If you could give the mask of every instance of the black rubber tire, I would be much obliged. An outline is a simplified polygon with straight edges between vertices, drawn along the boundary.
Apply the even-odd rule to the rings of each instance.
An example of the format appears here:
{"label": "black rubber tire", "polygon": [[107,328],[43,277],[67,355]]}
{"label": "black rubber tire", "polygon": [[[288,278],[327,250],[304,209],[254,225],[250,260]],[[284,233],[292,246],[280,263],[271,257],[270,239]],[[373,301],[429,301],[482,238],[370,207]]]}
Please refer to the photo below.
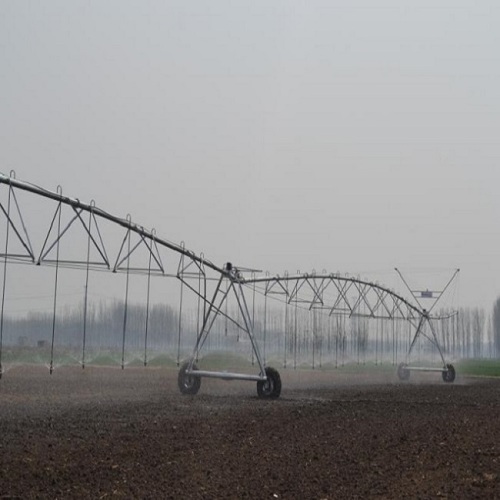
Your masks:
{"label": "black rubber tire", "polygon": [[275,399],[279,397],[281,392],[281,379],[278,371],[271,367],[266,367],[265,372],[268,380],[257,382],[257,393],[260,398]]}
{"label": "black rubber tire", "polygon": [[449,383],[450,383],[454,382],[456,375],[456,373],[453,365],[451,364],[447,364],[446,366],[447,370],[442,372],[442,377],[444,382]]}
{"label": "black rubber tire", "polygon": [[398,367],[397,373],[398,377],[401,381],[405,381],[409,380],[411,371],[407,369],[408,364],[404,363],[400,363]]}
{"label": "black rubber tire", "polygon": [[[181,365],[178,375],[178,386],[182,394],[192,395],[196,395],[200,388],[201,384],[201,377],[197,376],[189,375],[185,374],[190,364],[189,360]],[[193,363],[192,370],[197,370],[197,366]]]}

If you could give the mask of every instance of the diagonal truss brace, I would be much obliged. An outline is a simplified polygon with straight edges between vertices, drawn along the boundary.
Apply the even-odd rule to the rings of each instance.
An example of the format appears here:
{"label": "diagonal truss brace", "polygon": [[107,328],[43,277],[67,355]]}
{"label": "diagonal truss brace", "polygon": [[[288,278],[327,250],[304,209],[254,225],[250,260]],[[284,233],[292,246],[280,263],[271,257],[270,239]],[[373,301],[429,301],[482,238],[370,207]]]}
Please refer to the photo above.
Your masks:
{"label": "diagonal truss brace", "polygon": [[[35,259],[34,252],[29,237],[20,209],[15,192],[12,186],[9,185],[7,211],[0,201],[0,208],[7,220],[7,224],[14,232],[21,244],[23,246],[27,253],[26,255],[20,254],[10,254],[8,251],[8,246],[6,246],[5,253],[0,253],[0,257],[16,259],[28,259],[35,263]],[[16,208],[17,215],[21,224],[22,229],[17,228],[11,215],[11,199],[13,200]]]}
{"label": "diagonal truss brace", "polygon": [[[112,271],[116,272],[123,269],[122,266],[126,260],[128,263],[131,256],[142,244],[146,247],[149,255],[154,261],[157,267],[156,271],[158,271],[162,274],[165,274],[165,270],[163,265],[157,245],[155,236],[156,236],[154,229],[151,232],[152,238],[149,242],[142,233],[138,233],[138,241],[131,247],[127,246],[127,251],[124,252],[125,247],[127,242],[130,243],[132,232],[130,226],[126,231]],[[137,268],[127,266],[127,271],[143,271],[145,268]],[[148,270],[152,272],[153,268]]]}
{"label": "diagonal truss brace", "polygon": [[[432,323],[431,318],[427,312],[424,312],[421,316],[407,354],[407,362],[410,358],[413,350],[419,337],[422,336],[426,338],[436,348],[439,354],[444,368],[446,368],[446,363],[442,349],[438,340],[436,332]],[[426,323],[429,327],[430,331],[430,336],[425,331]],[[415,367],[410,368],[406,368],[415,370]]]}
{"label": "diagonal truss brace", "polygon": [[[93,211],[91,209],[89,224],[83,219],[82,215],[83,209],[71,206],[75,214],[58,234],[54,241],[49,246],[48,244],[55,222],[62,209],[62,203],[59,202],[56,209],[49,228],[39,256],[37,260],[37,265],[44,263],[51,263],[56,261],[47,258],[51,251],[56,247],[63,237],[73,225],[76,221],[80,221],[93,246],[98,252],[103,261],[92,262],[88,262],[88,264],[99,266],[104,266],[108,269],[111,269],[97,220]],[[97,236],[97,240],[92,232],[90,226],[91,220],[96,228]],[[81,264],[85,262],[79,260],[67,261],[74,264]]]}

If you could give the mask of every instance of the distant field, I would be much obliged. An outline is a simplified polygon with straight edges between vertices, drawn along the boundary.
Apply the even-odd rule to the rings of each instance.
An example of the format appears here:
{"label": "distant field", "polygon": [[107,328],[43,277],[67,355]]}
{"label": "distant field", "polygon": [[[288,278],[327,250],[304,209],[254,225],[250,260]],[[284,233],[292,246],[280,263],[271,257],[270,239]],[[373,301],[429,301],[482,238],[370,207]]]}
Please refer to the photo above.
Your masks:
{"label": "distant field", "polygon": [[485,376],[489,376],[500,377],[500,360],[464,360],[457,362],[455,367],[458,372],[464,375]]}
{"label": "distant field", "polygon": [[[236,353],[220,351],[205,353],[198,362],[198,367],[202,369],[215,370],[233,370],[254,371],[256,367],[256,359],[252,365],[251,360]],[[330,360],[320,364],[317,359],[314,369],[318,371],[336,371],[346,374],[356,374],[373,373],[386,374],[395,373],[397,366],[387,361],[383,363],[371,361],[360,363],[353,361],[336,364]],[[1,361],[5,364],[17,365],[30,364],[48,365],[50,361],[50,350],[46,348],[18,347],[11,347],[3,350]],[[500,359],[473,359],[453,362],[458,375],[500,377]],[[122,361],[120,351],[110,350],[102,350],[98,352],[89,351],[85,357],[85,365],[92,366],[120,366]],[[172,352],[167,353],[149,352],[147,360],[148,366],[156,367],[177,368],[177,355]],[[81,351],[68,350],[54,352],[54,366],[77,366],[82,364]],[[137,351],[133,352],[129,351],[125,353],[124,366],[135,367],[144,366],[144,352]],[[276,357],[272,357],[266,361],[268,365],[279,369],[283,369],[283,359]],[[301,370],[312,370],[310,359],[306,362],[297,362],[296,369]],[[435,363],[414,362],[410,364],[420,365],[439,366]],[[287,359],[287,369],[294,369],[293,359]],[[181,361],[185,358],[181,355]]]}

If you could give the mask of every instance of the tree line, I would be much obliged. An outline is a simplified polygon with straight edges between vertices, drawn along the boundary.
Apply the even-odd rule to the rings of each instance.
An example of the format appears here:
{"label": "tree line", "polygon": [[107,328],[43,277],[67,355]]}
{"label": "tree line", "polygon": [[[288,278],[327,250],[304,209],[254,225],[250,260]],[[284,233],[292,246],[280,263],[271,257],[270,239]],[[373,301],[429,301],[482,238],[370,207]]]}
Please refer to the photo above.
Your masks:
{"label": "tree line", "polygon": [[[41,346],[51,342],[53,333],[56,345],[78,349],[84,342],[90,348],[116,349],[125,343],[127,349],[143,349],[146,343],[150,349],[173,349],[180,342],[185,349],[192,348],[201,320],[199,312],[184,310],[180,316],[179,310],[165,304],[155,304],[148,308],[143,304],[126,304],[122,301],[89,303],[85,313],[83,305],[58,311],[55,320],[52,313],[32,312],[23,317],[4,317],[4,343],[12,345]],[[314,365],[321,359],[353,361],[398,362],[407,351],[416,328],[403,320],[370,319],[365,317],[329,316],[313,310],[295,309],[291,307],[289,311],[256,309],[254,332],[263,351],[270,356],[282,356],[285,363],[295,362],[306,359]],[[490,316],[481,308],[460,308],[457,315],[442,309],[440,315],[448,318],[432,321],[438,340],[446,356],[455,359],[500,357],[500,297],[495,303]],[[234,349],[246,336],[221,315],[216,321],[205,347],[216,350]],[[419,352],[430,352],[433,347],[424,345]],[[232,316],[237,318],[238,312],[229,310]]]}
{"label": "tree line", "polygon": [[115,301],[111,302],[89,302],[85,315],[83,306],[65,308],[56,314],[55,321],[52,313],[44,312],[32,312],[23,317],[6,317],[4,321],[4,343],[13,345],[40,346],[51,342],[53,332],[56,345],[68,347],[80,347],[84,341],[88,347],[107,348],[111,349],[121,345],[124,337],[128,348],[139,348],[144,345],[144,338],[147,333],[149,346],[160,347],[173,343],[176,336],[176,328],[178,324],[178,313],[169,306],[162,304],[156,304],[147,309],[143,304],[129,304],[125,307],[124,301]]}

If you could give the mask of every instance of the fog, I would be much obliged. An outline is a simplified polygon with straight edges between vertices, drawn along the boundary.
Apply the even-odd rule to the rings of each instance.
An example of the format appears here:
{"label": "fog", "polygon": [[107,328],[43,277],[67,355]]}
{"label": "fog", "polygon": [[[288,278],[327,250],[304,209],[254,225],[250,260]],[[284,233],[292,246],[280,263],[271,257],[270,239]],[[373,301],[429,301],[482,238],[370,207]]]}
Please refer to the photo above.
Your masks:
{"label": "fog", "polygon": [[63,193],[97,205],[115,215],[132,219],[173,242],[185,241],[187,247],[221,265],[226,261],[274,273],[321,270],[365,276],[405,291],[393,267],[399,267],[416,287],[441,287],[456,268],[461,268],[459,290],[453,305],[490,307],[500,290],[499,177],[499,36],[500,6],[495,2],[450,2],[352,1],[202,2],[62,1],[36,2],[7,0],[0,3],[0,171],[53,190],[61,184]]}

